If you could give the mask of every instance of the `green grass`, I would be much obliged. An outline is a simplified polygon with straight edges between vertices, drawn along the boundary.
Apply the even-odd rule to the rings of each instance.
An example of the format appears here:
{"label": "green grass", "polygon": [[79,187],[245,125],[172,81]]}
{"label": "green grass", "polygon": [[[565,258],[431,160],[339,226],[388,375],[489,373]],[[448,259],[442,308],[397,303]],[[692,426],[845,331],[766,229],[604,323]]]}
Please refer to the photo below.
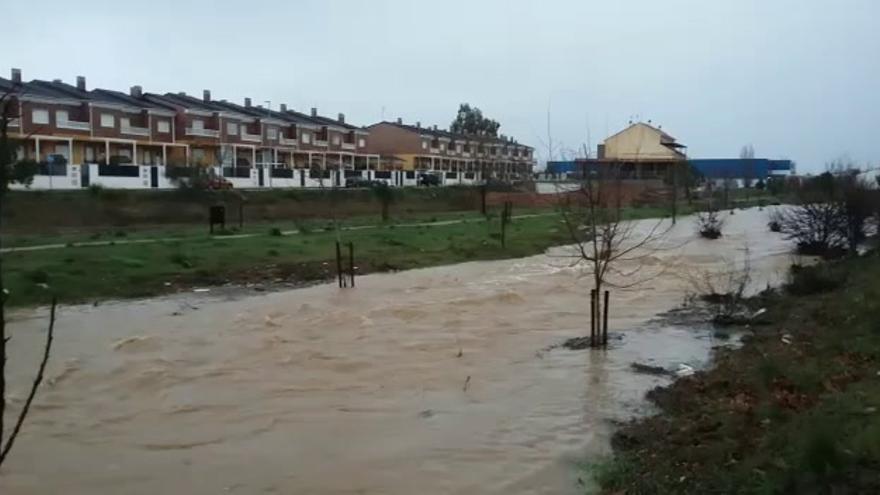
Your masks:
{"label": "green grass", "polygon": [[[147,232],[132,233],[122,238],[109,238],[116,244],[99,246],[74,246],[46,250],[3,253],[5,283],[10,292],[8,304],[16,306],[46,303],[53,293],[63,302],[80,302],[108,298],[143,297],[190,287],[225,283],[286,281],[303,282],[330,279],[335,272],[335,244],[337,237],[331,223],[323,220],[311,222],[307,229],[302,223],[260,225],[244,231],[258,235],[247,238],[229,238],[206,235],[204,227],[193,226],[173,232],[165,230],[152,234],[156,237],[177,236],[177,240],[125,245],[122,240],[150,238]],[[342,242],[354,242],[356,263],[360,273],[408,269],[469,261],[521,257],[541,253],[551,246],[569,242],[569,237],[559,215],[547,210],[515,210],[514,215],[538,214],[531,218],[514,218],[508,229],[506,248],[501,249],[499,215],[491,214],[488,219],[474,213],[438,213],[409,217],[410,222],[465,220],[461,223],[430,225],[371,222],[377,217],[367,216],[347,220],[343,226],[356,228],[340,232]],[[624,216],[631,219],[661,216],[668,212],[655,208],[625,209]],[[300,234],[278,236],[277,229],[284,230],[301,228]],[[45,238],[54,244],[70,238]]]}
{"label": "green grass", "polygon": [[[52,244],[103,242],[117,242],[128,240],[167,238],[180,238],[193,239],[202,238],[208,235],[208,226],[206,221],[204,224],[190,224],[178,225],[94,228],[82,229],[66,229],[36,233],[8,233],[1,236],[3,247],[21,247]],[[384,223],[378,214],[364,214],[341,219],[339,223],[345,227],[355,227],[369,225],[391,225],[420,222],[458,220],[473,221],[483,221],[482,215],[471,211],[423,212],[409,212],[400,211]],[[332,230],[334,225],[331,217],[282,221],[247,221],[241,228],[235,219],[227,223],[227,232],[233,234],[263,234],[275,228],[284,231],[302,230],[310,232],[322,230]],[[541,214],[551,212],[551,209],[531,209],[519,211],[514,210],[514,214]]]}
{"label": "green grass", "polygon": [[[614,438],[616,457],[591,471],[607,493],[880,493],[880,319],[880,256],[876,253],[857,259],[799,270],[789,291],[753,301],[767,308],[771,325],[752,328],[755,333],[740,350],[722,352],[709,372],[680,380],[666,389],[650,394],[661,409],[660,414],[628,424]],[[805,285],[829,278],[841,283],[817,285],[821,290],[804,290]]]}

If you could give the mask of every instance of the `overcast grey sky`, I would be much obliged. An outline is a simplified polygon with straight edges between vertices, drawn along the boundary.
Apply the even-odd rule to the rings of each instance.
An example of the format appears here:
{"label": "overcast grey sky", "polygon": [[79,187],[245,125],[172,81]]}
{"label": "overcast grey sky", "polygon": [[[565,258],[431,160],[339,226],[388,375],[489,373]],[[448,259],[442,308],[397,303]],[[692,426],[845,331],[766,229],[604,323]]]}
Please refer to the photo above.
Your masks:
{"label": "overcast grey sky", "polygon": [[688,146],[692,157],[736,157],[742,144],[752,143],[758,156],[794,158],[802,171],[821,171],[825,162],[844,154],[861,163],[880,163],[880,91],[880,2],[873,0],[742,0],[720,1],[696,0],[485,0],[431,2],[395,0],[203,1],[154,0],[147,2],[45,0],[39,3],[3,1],[4,35],[0,64],[7,79],[9,67],[21,67],[25,78],[74,80],[76,75],[86,75],[90,86],[124,90],[137,83],[152,92],[212,90],[214,98],[270,100],[274,108],[283,101],[304,111],[313,106],[329,116],[343,111],[350,121],[364,126],[384,118],[448,126],[461,102],[471,103],[502,123],[501,131],[537,148],[540,157],[546,155],[548,105],[554,142],[578,150],[591,138],[592,145],[621,128],[635,115],[658,124]]}

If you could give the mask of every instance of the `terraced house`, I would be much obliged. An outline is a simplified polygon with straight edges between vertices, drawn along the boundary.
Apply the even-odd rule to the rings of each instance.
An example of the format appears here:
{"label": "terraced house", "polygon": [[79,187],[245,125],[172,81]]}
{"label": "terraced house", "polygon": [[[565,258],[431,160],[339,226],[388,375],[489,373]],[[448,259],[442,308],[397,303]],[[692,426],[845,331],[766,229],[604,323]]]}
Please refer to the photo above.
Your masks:
{"label": "terraced house", "polygon": [[415,125],[404,124],[401,118],[394,122],[381,122],[367,127],[370,133],[368,151],[381,155],[384,168],[401,170],[407,173],[402,176],[405,184],[420,173],[430,173],[440,176],[445,184],[454,183],[468,184],[491,178],[506,180],[523,179],[531,175],[534,164],[533,148],[520,144],[508,137],[479,136],[453,133],[436,127],[423,127],[418,121]]}
{"label": "terraced house", "polygon": [[238,188],[343,186],[354,180],[380,180],[396,186],[417,185],[424,174],[436,175],[441,184],[467,184],[490,178],[513,180],[530,174],[533,164],[532,149],[507,138],[459,135],[435,128],[384,122],[364,128],[349,124],[341,112],[335,119],[319,115],[315,107],[307,115],[282,106],[254,105],[249,97],[240,104],[213,98],[208,89],[199,98],[182,92],[164,94],[144,92],[142,87],[133,85],[127,93],[108,89],[88,89],[85,77],[78,77],[74,86],[60,80],[23,82],[19,69],[13,69],[11,80],[0,79],[0,91],[10,96],[17,109],[9,127],[11,135],[20,141],[19,158],[36,160],[41,166],[30,187],[36,189],[74,189],[93,185],[124,188],[174,188],[176,177],[191,175],[192,167],[200,167],[224,183]]}

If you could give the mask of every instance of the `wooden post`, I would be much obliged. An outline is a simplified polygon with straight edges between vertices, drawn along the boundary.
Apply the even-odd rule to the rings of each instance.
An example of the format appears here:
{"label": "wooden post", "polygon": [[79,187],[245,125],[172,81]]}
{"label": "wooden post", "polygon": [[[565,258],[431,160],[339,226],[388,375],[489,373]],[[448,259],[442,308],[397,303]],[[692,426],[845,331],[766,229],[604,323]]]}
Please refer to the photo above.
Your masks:
{"label": "wooden post", "polygon": [[344,282],[343,277],[341,255],[341,250],[340,243],[338,240],[336,243],[336,258],[337,272],[338,284],[339,288],[342,288]]}
{"label": "wooden post", "polygon": [[604,347],[607,347],[608,339],[608,326],[609,304],[609,291],[605,289],[604,295],[603,322],[602,343]]}
{"label": "wooden post", "polygon": [[486,214],[486,206],[487,186],[484,184],[479,187],[481,198],[481,214],[485,216]]}
{"label": "wooden post", "polygon": [[354,258],[354,254],[353,242],[349,242],[349,261],[350,281],[350,285],[353,289],[355,286],[355,279]]}
{"label": "wooden post", "polygon": [[596,346],[596,290],[592,289],[590,292],[590,304],[591,308],[590,321],[590,344],[591,348]]}
{"label": "wooden post", "polygon": [[239,202],[239,230],[243,229],[243,219],[244,221],[243,212],[243,204],[244,202],[242,198]]}

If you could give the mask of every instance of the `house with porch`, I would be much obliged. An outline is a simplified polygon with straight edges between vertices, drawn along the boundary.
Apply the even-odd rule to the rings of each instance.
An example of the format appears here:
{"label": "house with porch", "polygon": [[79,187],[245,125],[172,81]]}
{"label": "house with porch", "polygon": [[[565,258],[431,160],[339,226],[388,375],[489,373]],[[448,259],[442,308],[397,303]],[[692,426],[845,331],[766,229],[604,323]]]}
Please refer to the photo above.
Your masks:
{"label": "house with porch", "polygon": [[686,150],[688,148],[658,126],[654,126],[650,121],[631,123],[628,127],[609,137],[597,146],[596,158],[580,159],[575,160],[575,176],[588,172],[596,174],[613,173],[617,178],[641,180],[662,180],[668,177],[672,168],[684,166],[687,159]]}

